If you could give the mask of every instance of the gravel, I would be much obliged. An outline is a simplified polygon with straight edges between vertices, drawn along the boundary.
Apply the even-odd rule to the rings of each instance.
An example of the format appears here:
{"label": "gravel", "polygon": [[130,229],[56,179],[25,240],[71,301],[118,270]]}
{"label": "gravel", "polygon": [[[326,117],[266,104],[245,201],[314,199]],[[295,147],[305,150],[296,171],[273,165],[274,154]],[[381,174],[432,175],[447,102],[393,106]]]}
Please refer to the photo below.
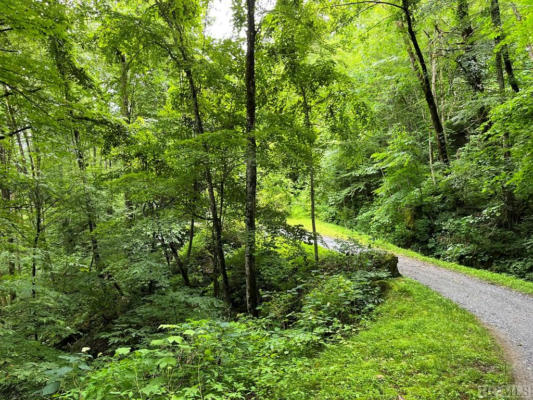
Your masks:
{"label": "gravel", "polygon": [[[449,270],[403,256],[398,256],[399,260],[398,267],[403,276],[411,278],[436,291],[476,316],[497,338],[503,347],[509,360],[512,365],[517,385],[524,398],[533,399],[533,296],[527,295],[474,278],[455,271]],[[323,244],[332,249],[338,249],[338,243],[332,238],[323,237]]]}

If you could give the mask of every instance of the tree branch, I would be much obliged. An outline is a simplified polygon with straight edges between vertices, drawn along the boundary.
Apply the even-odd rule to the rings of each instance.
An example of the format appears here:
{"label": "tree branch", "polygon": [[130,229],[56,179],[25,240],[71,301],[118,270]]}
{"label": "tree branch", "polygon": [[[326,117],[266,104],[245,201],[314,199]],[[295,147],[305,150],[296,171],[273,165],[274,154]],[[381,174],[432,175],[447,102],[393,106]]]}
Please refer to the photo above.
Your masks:
{"label": "tree branch", "polygon": [[345,3],[334,5],[331,6],[334,7],[338,7],[355,5],[366,4],[373,4],[380,5],[378,4],[387,5],[400,9],[405,12],[407,11],[403,6],[396,4],[388,2],[382,1],[375,1],[370,0],[366,1],[360,1]]}
{"label": "tree branch", "polygon": [[5,139],[5,138],[13,136],[21,132],[25,131],[32,128],[30,127],[32,126],[27,126],[16,130],[12,132],[6,133],[2,135],[0,135],[0,140]]}
{"label": "tree branch", "polygon": [[[11,86],[9,86],[11,89],[11,91],[7,92],[7,90],[4,94],[0,95],[0,99],[8,97],[14,95],[18,94],[22,94],[22,91]],[[37,92],[41,90],[41,88],[34,88],[36,89],[27,90],[28,93],[33,93]]]}

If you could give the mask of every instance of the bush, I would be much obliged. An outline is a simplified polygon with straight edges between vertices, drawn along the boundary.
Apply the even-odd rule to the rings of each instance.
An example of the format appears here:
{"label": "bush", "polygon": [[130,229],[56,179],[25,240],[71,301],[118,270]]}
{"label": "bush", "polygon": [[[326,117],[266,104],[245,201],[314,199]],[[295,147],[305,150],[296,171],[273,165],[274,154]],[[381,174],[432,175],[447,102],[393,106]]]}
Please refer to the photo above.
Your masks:
{"label": "bush", "polygon": [[[375,269],[370,264],[379,259],[385,264],[387,259],[383,253],[373,252],[367,255],[355,256],[338,255],[336,272],[332,268],[307,274],[307,280],[286,290],[267,293],[263,298],[268,299],[262,306],[263,319],[242,318],[234,322],[226,322],[214,319],[193,321],[166,326],[170,333],[153,333],[151,341],[144,340],[145,347],[134,351],[129,347],[120,347],[113,358],[103,357],[93,365],[102,365],[82,379],[79,387],[63,395],[65,399],[83,398],[88,400],[133,398],[168,399],[227,399],[274,398],[281,385],[287,384],[285,377],[302,361],[315,353],[325,342],[351,330],[381,302],[383,291],[382,281],[390,276],[386,268]],[[155,304],[141,306],[123,317],[132,319],[144,318],[152,324],[159,319],[157,311],[170,299],[168,294],[162,297],[152,296]],[[324,261],[314,266],[332,265]],[[162,314],[161,318],[172,318]],[[207,314],[206,318],[217,318]]]}
{"label": "bush", "polygon": [[28,340],[17,332],[4,328],[0,326],[0,398],[7,400],[34,399],[36,393],[46,385],[47,381],[46,371],[57,367],[62,353],[37,341]]}
{"label": "bush", "polygon": [[200,290],[183,287],[175,290],[169,290],[142,298],[142,303],[119,317],[107,331],[102,333],[98,337],[107,340],[112,349],[119,345],[138,345],[149,340],[150,336],[156,333],[160,324],[171,323],[176,324],[185,322],[189,320],[198,320],[210,318],[217,319],[227,312],[226,308],[221,300],[201,295]]}
{"label": "bush", "polygon": [[95,400],[104,399],[108,400],[128,398],[173,399],[228,399],[269,398],[270,391],[285,374],[284,370],[291,367],[293,357],[306,356],[320,341],[316,335],[300,330],[268,331],[263,328],[261,320],[237,322],[199,321],[166,327],[171,331],[166,337],[152,341],[150,348],[133,351],[129,348],[119,348],[113,358],[102,368],[83,379],[80,388],[72,390],[60,397],[66,399],[81,398]]}
{"label": "bush", "polygon": [[321,283],[309,292],[303,299],[301,311],[296,325],[320,335],[327,335],[353,328],[354,324],[381,302],[382,287],[374,282],[374,278],[382,279],[384,276],[380,274],[376,275],[363,271],[352,274],[352,280],[343,275],[335,275],[324,278]]}
{"label": "bush", "polygon": [[384,278],[389,276],[396,277],[400,276],[397,266],[398,262],[398,258],[390,253],[379,250],[358,248],[349,243],[340,247],[347,254],[333,253],[329,254],[320,260],[320,265],[321,269],[329,273],[345,273],[350,274],[359,271],[372,271],[382,273],[381,277]]}

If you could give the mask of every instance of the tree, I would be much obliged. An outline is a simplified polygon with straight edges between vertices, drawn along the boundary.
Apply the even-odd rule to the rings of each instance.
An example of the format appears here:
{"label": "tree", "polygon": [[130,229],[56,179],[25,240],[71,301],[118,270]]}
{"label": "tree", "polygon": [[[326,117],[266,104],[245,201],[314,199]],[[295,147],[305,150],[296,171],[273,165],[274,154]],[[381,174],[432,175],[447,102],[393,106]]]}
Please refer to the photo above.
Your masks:
{"label": "tree", "polygon": [[256,34],[255,15],[255,0],[246,0],[247,10],[247,32],[246,71],[245,75],[246,85],[246,108],[247,120],[246,124],[247,142],[246,165],[246,240],[245,261],[246,283],[246,297],[247,309],[250,314],[257,316],[258,294],[257,290],[255,257],[256,241],[256,202],[257,180],[257,163],[255,134],[256,114],[255,53]]}
{"label": "tree", "polygon": [[[189,6],[184,3],[175,5],[171,2],[156,1],[159,14],[170,30],[172,43],[167,42],[164,38],[157,42],[168,54],[176,67],[184,71],[188,83],[191,106],[193,111],[196,134],[200,135],[204,134],[204,125],[200,108],[199,97],[199,92],[193,71],[193,62],[188,53],[186,31],[195,25],[190,24],[197,19],[200,5],[196,3]],[[231,303],[230,291],[223,247],[221,220],[219,214],[211,168],[208,161],[205,164],[205,178],[207,185],[214,236],[216,257],[222,277],[224,297],[227,303]],[[208,145],[204,143],[204,148],[207,154],[209,153]]]}
{"label": "tree", "polygon": [[509,80],[509,84],[514,92],[519,92],[519,87],[514,72],[512,62],[510,58],[508,48],[506,43],[503,43],[505,36],[503,32],[501,20],[500,9],[498,0],[491,0],[490,13],[491,11],[491,20],[496,31],[496,35],[494,40],[495,44],[495,60],[497,77],[501,91],[505,86],[503,74],[502,62]]}

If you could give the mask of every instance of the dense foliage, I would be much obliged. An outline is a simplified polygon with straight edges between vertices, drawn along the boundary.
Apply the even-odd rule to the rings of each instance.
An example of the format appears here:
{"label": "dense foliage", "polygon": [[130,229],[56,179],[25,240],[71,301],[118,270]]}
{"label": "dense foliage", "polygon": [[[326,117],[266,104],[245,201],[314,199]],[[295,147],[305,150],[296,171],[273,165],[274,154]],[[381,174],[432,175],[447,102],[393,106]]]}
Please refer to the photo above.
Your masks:
{"label": "dense foliage", "polygon": [[[51,396],[68,399],[148,398],[152,399],[281,398],[290,369],[315,355],[320,348],[353,332],[382,299],[395,259],[374,251],[334,255],[319,248],[314,214],[408,247],[475,267],[504,271],[533,281],[533,169],[531,125],[533,109],[531,78],[533,15],[528,1],[421,0],[344,2],[329,0],[232,1],[234,34],[218,38],[209,28],[225,22],[212,15],[213,2],[202,0],[0,0],[0,376],[0,398],[21,399]],[[285,223],[293,208],[302,207],[309,210],[313,229],[309,233]]]}
{"label": "dense foliage", "polygon": [[[431,118],[421,96],[421,70],[412,46],[406,38],[405,28],[399,13],[384,6],[371,8],[358,16],[356,24],[347,24],[333,43],[344,50],[337,53],[338,66],[352,79],[351,86],[335,94],[339,98],[326,121],[330,128],[329,140],[334,141],[323,162],[320,192],[322,217],[424,253],[466,265],[510,273],[526,279],[533,279],[532,249],[531,141],[532,102],[531,73],[533,58],[531,51],[531,7],[526,2],[420,1],[415,12],[418,38],[423,50],[433,92],[444,128],[449,159],[446,163],[439,157],[437,139],[431,127]],[[493,16],[498,5],[499,21]]]}

